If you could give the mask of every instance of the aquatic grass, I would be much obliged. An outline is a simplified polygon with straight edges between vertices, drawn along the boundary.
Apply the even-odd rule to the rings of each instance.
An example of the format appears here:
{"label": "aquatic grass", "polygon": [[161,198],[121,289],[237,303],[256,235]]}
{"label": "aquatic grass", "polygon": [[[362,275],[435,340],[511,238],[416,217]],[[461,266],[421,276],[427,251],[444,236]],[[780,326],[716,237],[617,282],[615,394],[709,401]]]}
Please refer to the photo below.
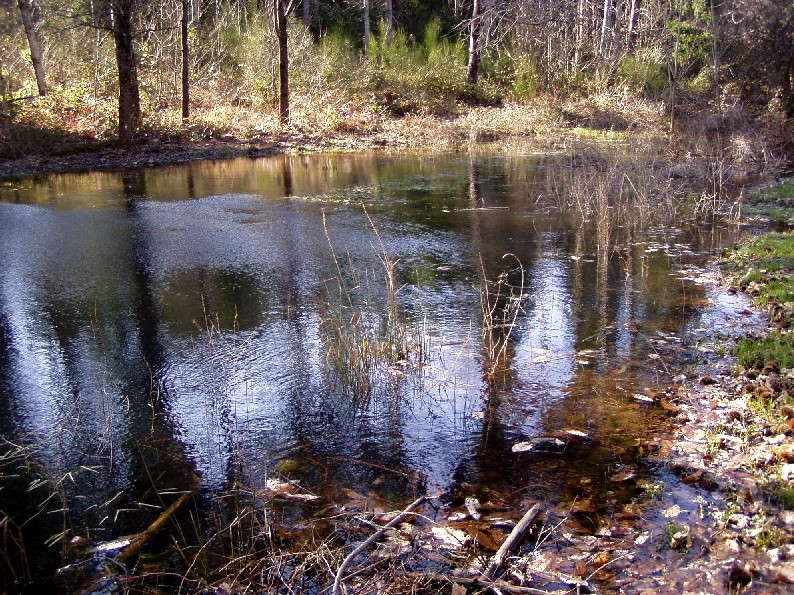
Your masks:
{"label": "aquatic grass", "polygon": [[583,222],[595,222],[597,229],[597,249],[607,252],[619,239],[615,232],[630,234],[654,223],[664,223],[674,219],[680,206],[671,169],[662,156],[653,150],[631,144],[591,143],[572,148],[564,167],[559,167],[549,176],[546,193],[537,200],[563,214],[576,214]]}
{"label": "aquatic grass", "polygon": [[345,390],[357,400],[363,401],[369,397],[378,381],[389,376],[389,371],[396,367],[402,370],[419,367],[426,357],[429,338],[421,325],[410,323],[399,306],[397,295],[400,289],[396,282],[396,266],[398,262],[388,254],[379,232],[365,207],[364,213],[376,240],[372,246],[383,270],[379,271],[360,272],[349,253],[342,260],[335,250],[324,213],[323,227],[337,272],[335,277],[325,281],[325,295],[320,304],[323,343],[326,353],[325,361],[328,368],[341,383]]}
{"label": "aquatic grass", "polygon": [[513,254],[507,253],[502,259],[514,259],[521,277],[518,285],[510,284],[508,272],[504,271],[493,280],[488,279],[482,259],[480,263],[483,277],[482,288],[480,292],[480,305],[482,317],[481,328],[482,345],[485,358],[484,367],[484,375],[486,379],[491,380],[506,372],[507,355],[510,338],[517,324],[518,317],[523,310],[523,302],[525,298],[525,271],[519,259]]}

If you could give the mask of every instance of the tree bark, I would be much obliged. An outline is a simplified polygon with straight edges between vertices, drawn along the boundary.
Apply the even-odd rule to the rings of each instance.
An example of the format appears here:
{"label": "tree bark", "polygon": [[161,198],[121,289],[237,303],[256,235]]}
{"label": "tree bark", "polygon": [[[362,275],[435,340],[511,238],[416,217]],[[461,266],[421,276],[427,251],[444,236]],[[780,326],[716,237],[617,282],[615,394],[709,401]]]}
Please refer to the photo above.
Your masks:
{"label": "tree bark", "polygon": [[119,83],[119,106],[118,110],[119,142],[124,147],[128,147],[134,138],[137,129],[140,124],[141,114],[137,68],[137,58],[134,47],[133,30],[132,26],[135,6],[135,0],[119,0],[113,4],[115,11],[113,22],[113,31]]}
{"label": "tree bark", "polygon": [[628,25],[627,48],[629,51],[633,51],[636,43],[636,31],[639,18],[640,6],[640,0],[631,0],[631,5]]}
{"label": "tree bark", "polygon": [[607,57],[608,54],[613,25],[613,5],[612,0],[604,0],[604,5],[599,50],[599,54],[603,57]]}
{"label": "tree bark", "polygon": [[182,119],[187,120],[190,115],[190,101],[189,88],[190,84],[189,77],[189,47],[188,30],[192,9],[191,0],[182,0],[181,36],[182,46]]}
{"label": "tree bark", "polygon": [[369,55],[370,22],[370,7],[369,0],[363,0],[363,10],[364,32],[363,37],[364,49],[365,55]]}
{"label": "tree bark", "polygon": [[277,37],[278,41],[279,59],[279,112],[280,122],[284,125],[289,124],[290,114],[289,104],[290,100],[289,79],[288,37],[287,18],[287,11],[283,0],[275,0]]}
{"label": "tree bark", "polygon": [[467,83],[471,85],[476,85],[478,80],[480,61],[480,50],[479,43],[482,25],[481,0],[473,0],[472,15],[469,42],[469,50],[467,74]]}
{"label": "tree bark", "polygon": [[393,9],[393,0],[385,0],[385,9],[384,18],[386,26],[386,41],[387,45],[391,45],[393,40],[393,30],[394,26]]}
{"label": "tree bark", "polygon": [[31,55],[31,59],[37,84],[38,92],[40,96],[46,95],[47,91],[44,64],[44,40],[41,34],[39,27],[41,20],[41,10],[37,0],[18,0],[18,4]]}
{"label": "tree bark", "polygon": [[310,30],[312,24],[311,7],[310,0],[302,0],[302,20],[304,27]]}
{"label": "tree bark", "polygon": [[794,60],[790,60],[789,66],[783,74],[782,79],[782,91],[785,115],[789,118],[794,117]]}

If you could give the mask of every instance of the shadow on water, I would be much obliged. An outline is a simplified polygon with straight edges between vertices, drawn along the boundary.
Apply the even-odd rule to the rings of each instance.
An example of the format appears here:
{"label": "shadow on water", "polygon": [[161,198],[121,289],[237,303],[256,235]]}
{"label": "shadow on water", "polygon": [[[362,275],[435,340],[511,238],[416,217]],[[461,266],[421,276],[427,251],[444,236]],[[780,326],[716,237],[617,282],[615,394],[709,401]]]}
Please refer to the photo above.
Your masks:
{"label": "shadow on water", "polygon": [[[537,498],[566,506],[589,531],[627,499],[646,470],[639,443],[667,427],[665,410],[650,403],[663,391],[679,352],[659,347],[659,337],[681,341],[711,306],[704,286],[680,272],[698,268],[739,233],[739,228],[674,227],[672,197],[661,190],[650,196],[651,181],[601,163],[594,168],[565,156],[394,156],[390,155],[287,156],[125,172],[59,176],[0,189],[0,247],[7,256],[0,267],[0,379],[3,437],[27,449],[25,461],[56,482],[41,486],[41,500],[54,489],[68,505],[57,526],[43,526],[45,515],[13,505],[9,494],[28,489],[23,480],[0,493],[0,507],[19,527],[24,519],[38,535],[62,533],[61,545],[77,534],[95,542],[142,530],[180,491],[192,490],[200,476],[204,521],[221,509],[219,495],[242,489],[254,498],[266,498],[274,479],[291,478],[320,503],[283,507],[281,518],[295,524],[345,502],[386,509],[426,491],[443,492],[454,506],[470,496],[498,506],[520,508]],[[365,399],[353,400],[328,362],[329,345],[323,331],[327,282],[340,274],[324,233],[324,224],[347,271],[356,269],[366,301],[361,327],[376,335],[388,324],[389,299],[395,299],[406,328],[424,346],[421,358],[410,352],[368,368],[372,389]],[[28,565],[56,566],[70,552],[38,549],[34,538],[25,537]],[[396,267],[394,296],[384,287],[381,243]],[[24,574],[20,556],[5,565]]]}

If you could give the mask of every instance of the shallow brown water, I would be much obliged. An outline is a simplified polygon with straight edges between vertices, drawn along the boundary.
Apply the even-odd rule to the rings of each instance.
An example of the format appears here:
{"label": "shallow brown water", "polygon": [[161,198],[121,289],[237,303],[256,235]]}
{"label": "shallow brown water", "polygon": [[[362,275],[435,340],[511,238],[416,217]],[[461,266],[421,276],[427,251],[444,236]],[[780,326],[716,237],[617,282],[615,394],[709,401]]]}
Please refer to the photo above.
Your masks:
{"label": "shallow brown water", "polygon": [[[140,529],[159,491],[188,488],[197,474],[207,495],[244,481],[258,490],[282,471],[328,501],[343,500],[351,490],[390,507],[417,493],[447,492],[452,499],[470,495],[515,506],[535,497],[559,503],[586,498],[600,513],[633,496],[620,473],[647,474],[639,446],[669,422],[657,399],[670,380],[669,370],[687,354],[682,345],[697,327],[731,333],[728,317],[738,306],[690,276],[742,233],[737,227],[674,226],[662,219],[640,230],[624,220],[615,224],[605,245],[596,223],[554,209],[549,180],[567,163],[564,157],[512,156],[393,156],[358,154],[243,159],[128,172],[60,176],[3,186],[0,192],[0,430],[8,440],[30,444],[41,467],[62,478],[72,523],[99,540]],[[323,223],[344,266],[351,262],[367,285],[374,313],[386,314],[378,243],[362,204],[396,266],[398,309],[425,343],[424,358],[374,372],[371,392],[357,399],[327,367],[327,341],[321,328],[329,281],[338,275]],[[488,381],[482,343],[480,295],[486,282],[504,273],[513,285],[520,285],[523,266],[522,308],[510,337],[504,374]],[[561,437],[567,446],[517,454],[513,445],[543,436]]]}

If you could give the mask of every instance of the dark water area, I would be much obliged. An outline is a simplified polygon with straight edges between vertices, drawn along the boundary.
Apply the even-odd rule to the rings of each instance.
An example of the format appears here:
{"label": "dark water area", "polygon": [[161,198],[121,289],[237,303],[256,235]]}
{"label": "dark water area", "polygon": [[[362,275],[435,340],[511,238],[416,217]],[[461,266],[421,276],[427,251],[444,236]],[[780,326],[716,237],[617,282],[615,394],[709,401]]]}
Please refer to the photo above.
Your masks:
{"label": "dark water area", "polygon": [[[744,232],[737,226],[676,225],[661,217],[642,228],[625,219],[609,225],[560,206],[558,172],[571,164],[565,156],[442,156],[357,154],[295,156],[199,163],[140,171],[57,176],[0,187],[0,432],[11,444],[25,444],[36,466],[33,475],[54,488],[69,514],[57,516],[62,529],[102,540],[143,529],[168,491],[190,489],[197,479],[208,498],[243,482],[255,491],[285,473],[328,503],[364,493],[376,504],[393,509],[419,493],[470,495],[516,507],[538,497],[555,503],[588,498],[605,510],[624,498],[614,478],[625,467],[644,474],[641,444],[669,424],[667,411],[636,396],[659,399],[696,328],[731,334],[738,302],[698,281],[696,272]],[[424,344],[423,357],[378,369],[365,399],[352,394],[329,365],[324,326],[331,280],[355,267],[377,315],[387,312],[379,241],[395,264],[397,309]],[[503,374],[488,379],[482,337],[481,292],[501,274],[519,286],[523,274],[521,309],[510,332]],[[518,454],[512,446],[540,437],[563,437],[564,449]],[[20,493],[7,490],[0,492],[0,509],[21,510]]]}

